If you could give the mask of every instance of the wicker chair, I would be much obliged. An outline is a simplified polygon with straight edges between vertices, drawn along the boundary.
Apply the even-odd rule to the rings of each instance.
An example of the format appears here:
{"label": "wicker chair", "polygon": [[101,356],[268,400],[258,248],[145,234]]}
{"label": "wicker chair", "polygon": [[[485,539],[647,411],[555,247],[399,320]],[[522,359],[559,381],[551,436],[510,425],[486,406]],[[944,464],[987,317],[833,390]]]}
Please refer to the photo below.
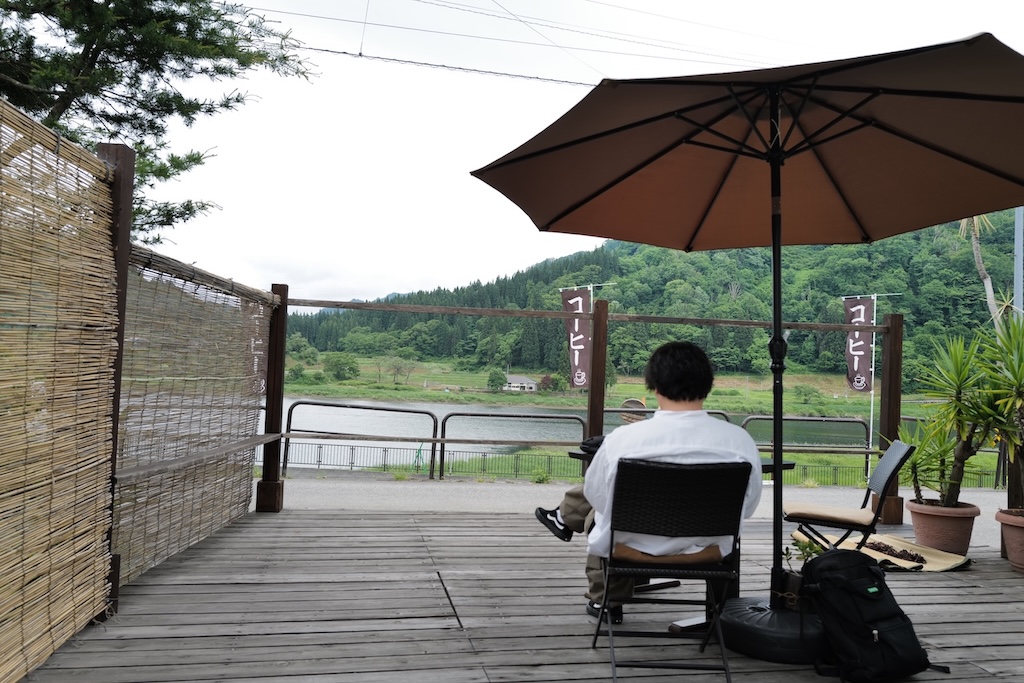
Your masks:
{"label": "wicker chair", "polygon": [[[606,587],[611,577],[630,577],[636,580],[664,579],[704,581],[704,598],[653,597],[637,591],[626,603],[665,603],[675,605],[703,605],[708,619],[696,628],[672,631],[663,627],[658,631],[614,628],[609,618],[605,623],[607,599],[602,606],[592,644],[595,648],[599,636],[607,635],[614,682],[618,667],[722,670],[730,682],[731,677],[719,619],[724,600],[739,577],[739,535],[744,499],[752,469],[748,463],[682,464],[626,459],[618,463],[611,514],[611,548],[617,548],[616,535],[628,532],[674,537],[699,536],[732,536],[734,552],[727,557],[693,564],[687,556],[649,557],[646,561],[636,561],[636,553],[615,553],[603,562]],[[616,661],[615,636],[670,638],[699,638],[702,653],[713,635],[721,652],[721,664],[682,659],[664,660]]]}
{"label": "wicker chair", "polygon": [[[895,439],[888,447],[869,478],[864,498],[859,508],[797,502],[783,503],[784,520],[798,524],[797,531],[827,549],[837,547],[855,532],[863,534],[856,545],[857,550],[863,547],[874,532],[881,515],[885,499],[897,478],[901,468],[914,452],[915,447]],[[843,534],[833,541],[815,527],[834,528],[844,530]],[[872,494],[876,494],[878,498],[873,511],[870,505]]]}

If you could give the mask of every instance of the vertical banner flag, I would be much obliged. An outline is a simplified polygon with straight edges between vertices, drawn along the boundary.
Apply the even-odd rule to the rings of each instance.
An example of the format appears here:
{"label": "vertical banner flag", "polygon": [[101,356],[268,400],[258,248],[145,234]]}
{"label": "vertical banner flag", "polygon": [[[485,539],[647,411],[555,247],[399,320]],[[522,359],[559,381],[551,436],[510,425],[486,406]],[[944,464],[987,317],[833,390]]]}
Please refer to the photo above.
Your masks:
{"label": "vertical banner flag", "polygon": [[[591,360],[591,347],[590,322],[585,318],[576,317],[565,321],[569,347],[570,374],[569,383],[572,388],[586,388],[590,386],[589,375]],[[564,311],[580,314],[587,314],[591,313],[590,290],[584,288],[565,290],[561,292]]]}
{"label": "vertical banner flag", "polygon": [[[872,387],[871,367],[873,360],[873,350],[871,342],[872,333],[853,330],[848,333],[845,352],[848,367],[847,374],[847,382],[852,389],[858,391],[871,391]],[[870,324],[874,318],[874,299],[870,297],[844,299],[845,319],[846,324],[861,325]]]}

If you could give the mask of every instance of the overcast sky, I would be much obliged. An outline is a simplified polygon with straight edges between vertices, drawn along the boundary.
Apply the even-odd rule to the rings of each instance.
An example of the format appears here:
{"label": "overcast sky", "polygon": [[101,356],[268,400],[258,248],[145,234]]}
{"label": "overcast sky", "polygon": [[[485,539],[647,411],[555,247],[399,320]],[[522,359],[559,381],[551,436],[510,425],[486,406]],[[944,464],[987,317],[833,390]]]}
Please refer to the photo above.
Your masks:
{"label": "overcast sky", "polygon": [[222,208],[167,233],[157,251],[247,285],[267,289],[274,283],[289,284],[291,298],[340,300],[375,299],[389,294],[457,287],[513,274],[545,259],[597,247],[596,238],[542,233],[507,199],[469,174],[523,143],[571,107],[602,79],[700,74],[795,64],[912,48],[988,32],[1024,53],[1024,4],[1017,0],[862,0],[852,3],[793,0],[721,0],[717,2],[641,0],[255,0],[256,10],[303,42],[301,53],[318,73],[309,81],[259,74],[223,88],[247,91],[254,99],[239,110],[174,131],[174,150],[201,149],[214,155],[207,164],[161,190],[161,198],[211,200]]}

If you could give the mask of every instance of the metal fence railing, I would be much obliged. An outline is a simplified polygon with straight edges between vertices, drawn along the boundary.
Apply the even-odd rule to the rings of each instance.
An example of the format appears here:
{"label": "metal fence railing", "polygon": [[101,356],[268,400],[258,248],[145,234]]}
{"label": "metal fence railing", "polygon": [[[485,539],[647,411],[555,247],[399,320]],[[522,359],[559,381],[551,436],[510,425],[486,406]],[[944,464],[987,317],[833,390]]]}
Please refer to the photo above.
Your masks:
{"label": "metal fence railing", "polygon": [[[289,458],[292,467],[357,471],[402,472],[425,475],[429,468],[429,451],[425,448],[407,448],[292,441]],[[576,480],[581,478],[580,461],[567,455],[519,453],[494,453],[464,450],[448,450],[445,467],[447,476],[483,476],[515,479]],[[866,485],[863,463],[848,465],[798,465],[784,472],[784,484],[857,487]],[[975,470],[965,474],[963,486],[967,488],[997,488],[996,472],[992,470]],[[851,454],[851,461],[860,461],[859,456]]]}

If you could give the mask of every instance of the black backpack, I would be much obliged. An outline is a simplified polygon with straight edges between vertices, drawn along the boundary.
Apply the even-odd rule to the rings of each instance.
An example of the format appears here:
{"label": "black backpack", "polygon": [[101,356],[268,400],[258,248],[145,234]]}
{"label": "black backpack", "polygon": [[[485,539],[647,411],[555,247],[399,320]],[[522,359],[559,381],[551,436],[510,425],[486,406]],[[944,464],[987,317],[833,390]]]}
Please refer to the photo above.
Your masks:
{"label": "black backpack", "polygon": [[837,675],[844,681],[852,683],[893,681],[921,672],[930,667],[948,672],[948,668],[931,665],[916,635],[911,622],[897,603],[885,582],[884,571],[874,559],[857,551],[834,549],[808,560],[802,568],[803,580],[800,594],[812,600],[833,653],[830,661],[815,663],[821,675]]}

